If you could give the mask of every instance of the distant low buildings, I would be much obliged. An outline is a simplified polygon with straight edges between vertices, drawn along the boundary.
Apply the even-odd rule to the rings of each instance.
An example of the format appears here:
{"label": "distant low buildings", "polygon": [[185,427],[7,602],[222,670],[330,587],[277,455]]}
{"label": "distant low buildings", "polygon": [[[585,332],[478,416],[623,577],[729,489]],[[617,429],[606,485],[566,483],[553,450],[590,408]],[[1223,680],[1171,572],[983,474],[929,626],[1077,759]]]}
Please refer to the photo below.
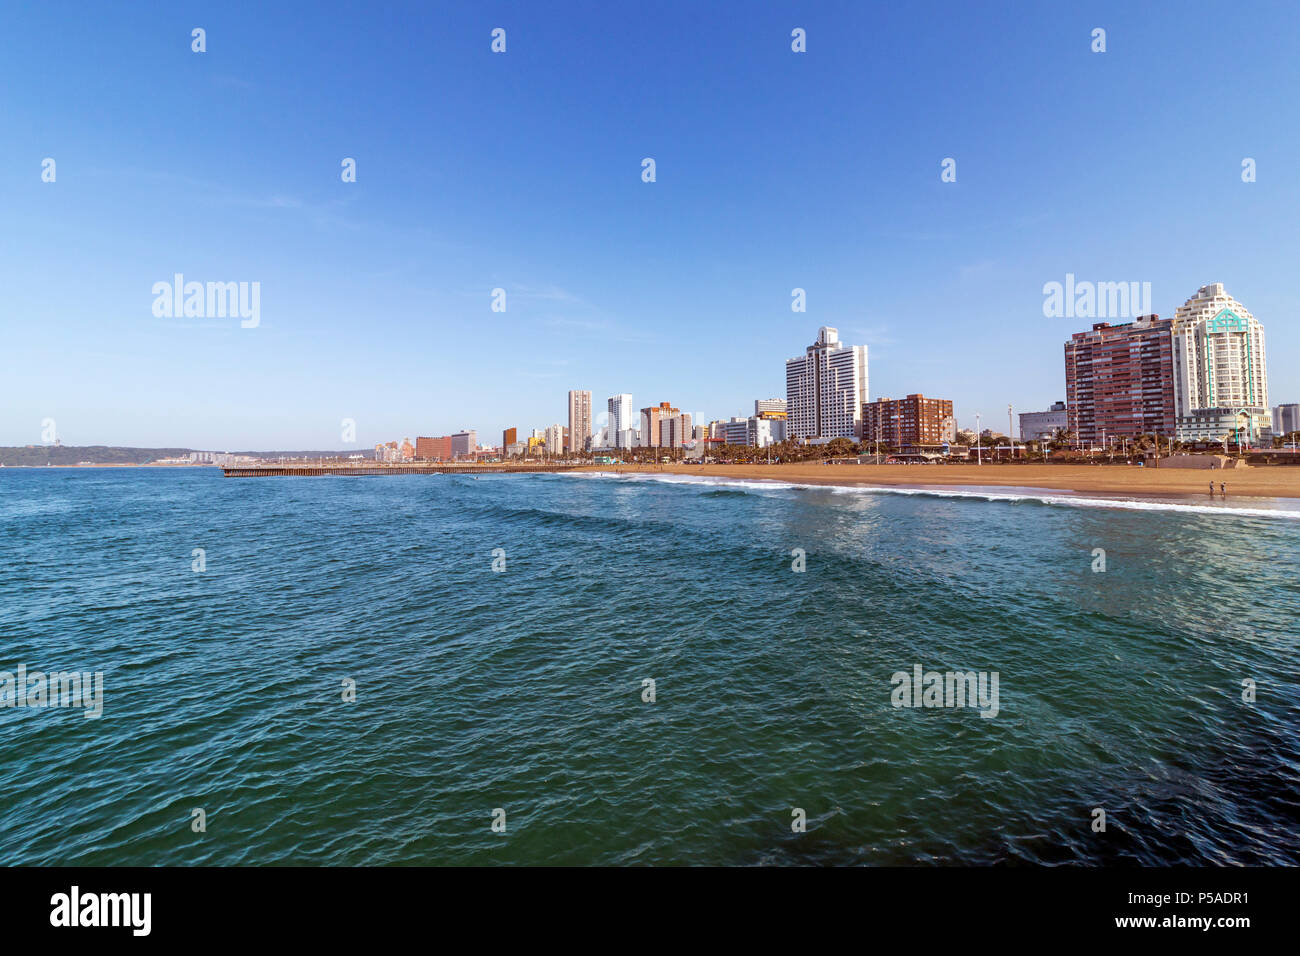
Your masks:
{"label": "distant low buildings", "polygon": [[761,448],[784,441],[787,437],[786,421],[782,418],[755,415],[748,417],[734,417],[726,422],[716,422],[709,428],[713,433],[711,437],[720,438],[727,444],[748,446]]}
{"label": "distant low buildings", "polygon": [[1067,421],[1066,402],[1060,401],[1052,404],[1048,410],[1039,412],[1024,412],[1019,414],[1019,436],[1021,441],[1042,440],[1052,438],[1058,430],[1068,429]]}
{"label": "distant low buildings", "polygon": [[1300,404],[1291,403],[1274,406],[1273,411],[1273,428],[1274,434],[1283,436],[1300,430]]}

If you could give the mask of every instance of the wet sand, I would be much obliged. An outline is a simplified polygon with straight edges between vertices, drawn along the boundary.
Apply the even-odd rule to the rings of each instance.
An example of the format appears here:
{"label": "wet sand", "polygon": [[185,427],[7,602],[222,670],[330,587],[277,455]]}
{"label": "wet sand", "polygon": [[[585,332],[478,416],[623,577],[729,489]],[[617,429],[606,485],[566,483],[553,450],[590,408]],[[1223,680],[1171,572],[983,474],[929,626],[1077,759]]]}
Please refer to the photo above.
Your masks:
{"label": "wet sand", "polygon": [[575,470],[779,480],[812,484],[923,487],[943,486],[962,487],[972,486],[1011,487],[1152,498],[1175,496],[1209,499],[1209,482],[1213,480],[1216,499],[1220,482],[1226,484],[1227,497],[1300,498],[1300,466],[1269,466],[1225,470],[1160,468],[1114,465],[963,464],[957,465],[831,465],[804,463],[764,465],[618,465],[594,466]]}

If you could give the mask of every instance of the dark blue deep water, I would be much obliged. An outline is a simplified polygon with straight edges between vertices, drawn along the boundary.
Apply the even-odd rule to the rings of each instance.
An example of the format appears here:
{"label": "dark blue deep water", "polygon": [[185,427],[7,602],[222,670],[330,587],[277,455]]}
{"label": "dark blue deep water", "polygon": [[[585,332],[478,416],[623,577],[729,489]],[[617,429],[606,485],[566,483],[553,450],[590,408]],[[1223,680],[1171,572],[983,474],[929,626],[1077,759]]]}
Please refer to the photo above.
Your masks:
{"label": "dark blue deep water", "polygon": [[[80,708],[0,707],[0,864],[675,864],[1300,863],[1300,696],[1296,612],[1300,605],[1300,521],[1293,515],[1095,507],[1039,501],[562,476],[223,479],[215,469],[0,471],[0,670],[103,672],[103,717],[93,720]],[[891,674],[923,670],[998,672],[1000,710],[892,707]],[[792,808],[807,811],[807,833],[791,832]],[[1093,548],[1106,549],[1106,572],[1093,573]],[[806,550],[806,572],[791,571],[794,548]],[[192,831],[194,808],[205,809],[207,832]],[[505,810],[506,833],[492,832],[493,809]],[[1106,832],[1093,832],[1093,809],[1106,810]],[[642,701],[644,679],[655,680],[656,702]],[[356,681],[356,702],[343,702],[343,681]],[[1243,680],[1255,682],[1256,701],[1243,702]],[[505,550],[505,571],[491,570],[496,548]]]}

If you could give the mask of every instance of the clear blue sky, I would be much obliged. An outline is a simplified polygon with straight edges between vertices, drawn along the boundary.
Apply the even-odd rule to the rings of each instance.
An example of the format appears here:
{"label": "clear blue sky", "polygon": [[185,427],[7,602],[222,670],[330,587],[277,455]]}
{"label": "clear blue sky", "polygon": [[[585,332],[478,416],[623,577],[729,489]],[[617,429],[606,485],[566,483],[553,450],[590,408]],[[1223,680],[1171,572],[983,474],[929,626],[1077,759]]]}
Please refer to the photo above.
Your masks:
{"label": "clear blue sky", "polygon": [[[1064,397],[1062,342],[1086,321],[1043,318],[1043,283],[1064,278],[1152,282],[1155,311],[1167,316],[1201,284],[1221,280],[1266,326],[1272,402],[1299,401],[1300,14],[1295,3],[437,3],[49,3],[0,7],[0,205],[0,444],[39,444],[42,419],[54,418],[64,444],[177,445],[220,449],[341,448],[339,420],[356,419],[358,444],[472,427],[493,443],[504,426],[539,427],[564,420],[567,389],[633,393],[638,406],[665,401],[710,418],[750,412],[754,397],[784,396],[784,359],[800,353],[823,323],[870,350],[871,397],[918,391],[955,400],[960,424],[1004,422],[1006,405],[1033,411]],[[152,286],[179,271],[192,280],[261,282],[261,324],[154,317]],[[808,53],[790,52],[792,28],[807,29]],[[957,159],[957,183],[940,183],[942,158]],[[507,53],[489,51],[492,28],[507,29]],[[791,288],[807,289],[807,313],[790,311]],[[357,159],[358,182],[340,182],[342,158]],[[207,30],[207,53],[191,53],[191,28]],[[507,289],[508,312],[490,311],[492,288]],[[1107,30],[1107,53],[1090,52],[1092,28]],[[1257,160],[1258,182],[1241,182],[1242,157]],[[57,182],[41,183],[42,158],[57,160]],[[657,183],[641,182],[641,159],[656,159]]]}

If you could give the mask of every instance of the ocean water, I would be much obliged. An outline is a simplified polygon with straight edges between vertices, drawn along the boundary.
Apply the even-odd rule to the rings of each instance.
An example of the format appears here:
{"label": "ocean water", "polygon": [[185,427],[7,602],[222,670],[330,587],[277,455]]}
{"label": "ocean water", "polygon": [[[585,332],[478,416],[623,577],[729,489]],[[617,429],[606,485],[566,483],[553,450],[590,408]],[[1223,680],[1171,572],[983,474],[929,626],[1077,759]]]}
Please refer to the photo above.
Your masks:
{"label": "ocean water", "polygon": [[[1009,492],[934,494],[572,475],[223,479],[217,469],[0,471],[0,670],[103,672],[102,717],[87,720],[84,708],[0,707],[0,862],[7,864],[170,865],[233,864],[1300,864],[1300,673],[1296,651],[1300,577],[1300,515],[1292,502],[1131,504]],[[893,707],[891,675],[921,669],[998,674],[998,715],[972,707]],[[793,809],[805,811],[807,832],[792,832]],[[205,811],[206,833],[191,828],[195,808]],[[495,809],[505,810],[505,833],[492,831]],[[1093,831],[1096,808],[1106,811],[1106,832]],[[356,702],[344,702],[344,681],[355,681]]]}

